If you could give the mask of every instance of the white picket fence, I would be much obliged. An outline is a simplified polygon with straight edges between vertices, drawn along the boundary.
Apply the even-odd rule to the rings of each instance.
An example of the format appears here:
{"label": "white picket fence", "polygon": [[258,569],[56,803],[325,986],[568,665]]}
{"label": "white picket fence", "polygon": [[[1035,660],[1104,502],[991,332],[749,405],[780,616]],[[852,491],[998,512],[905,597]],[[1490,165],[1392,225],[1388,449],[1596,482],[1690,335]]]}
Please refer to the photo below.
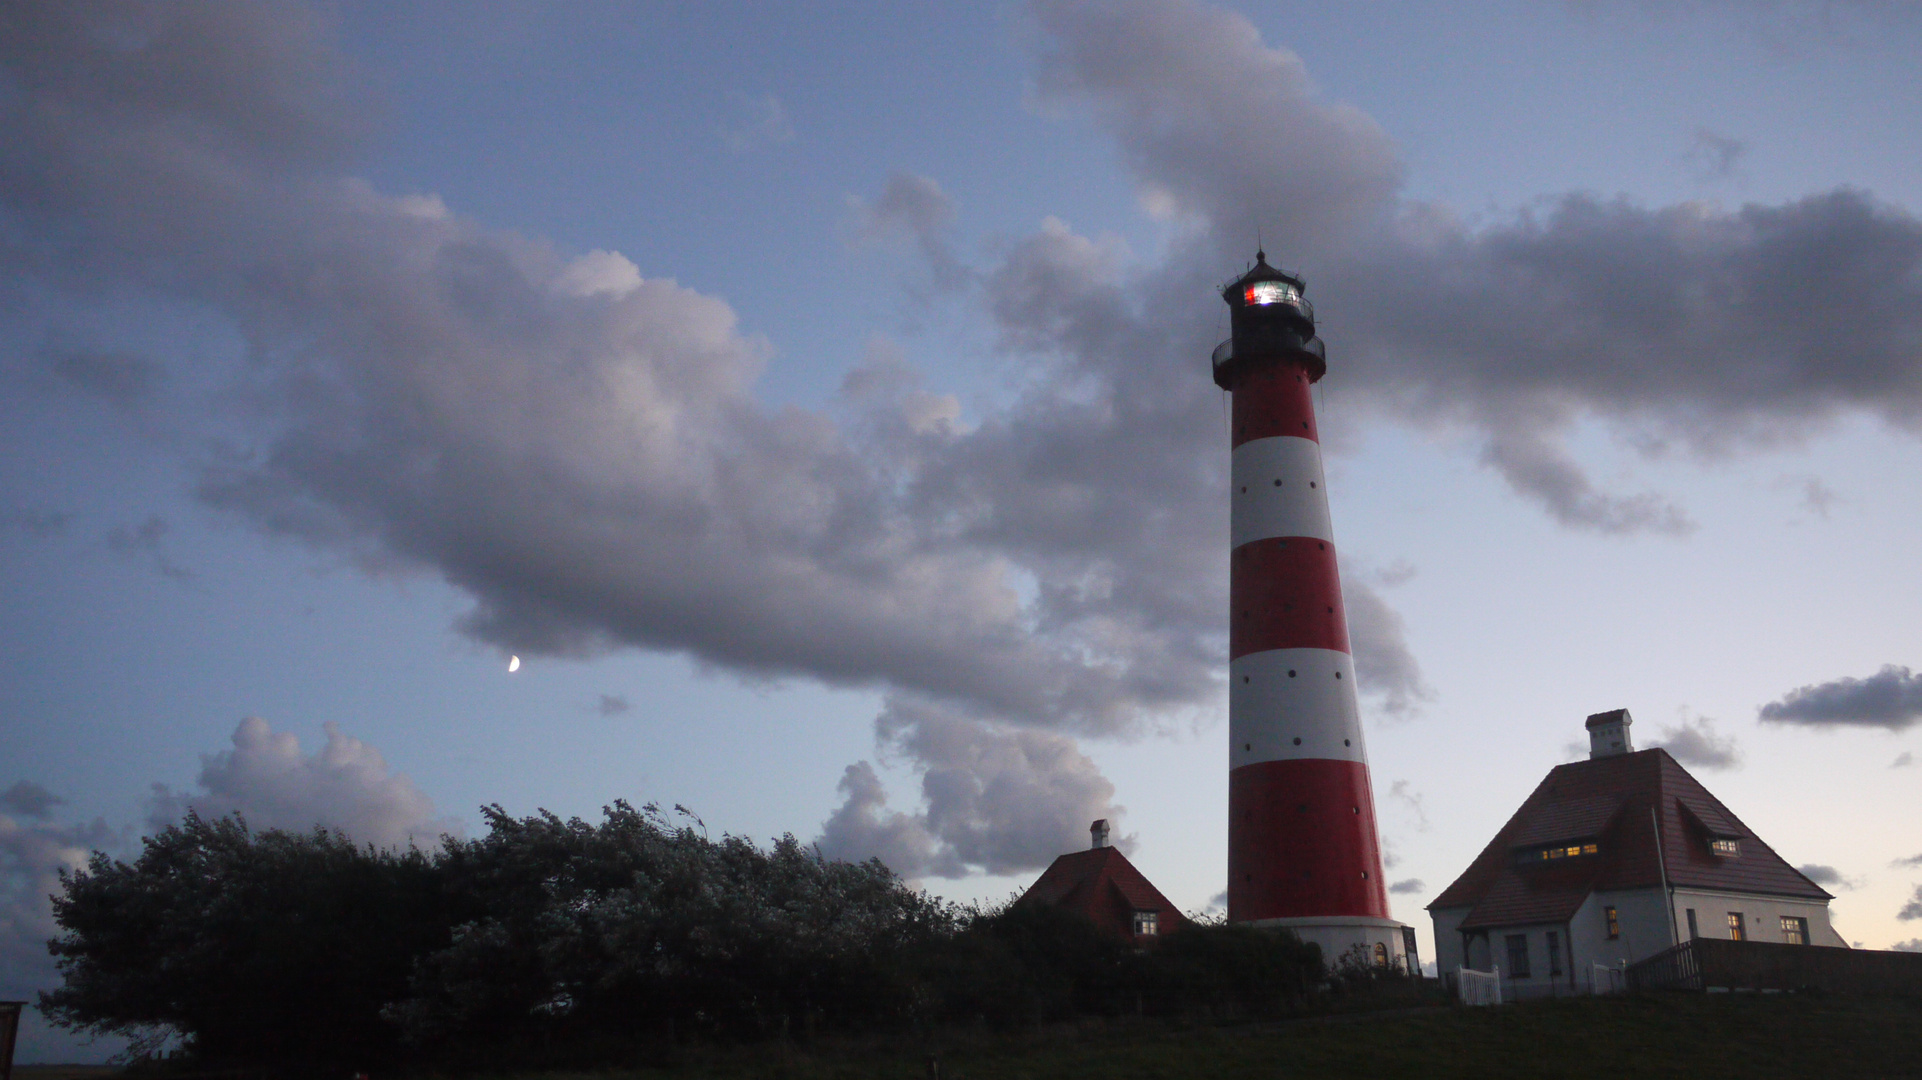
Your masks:
{"label": "white picket fence", "polygon": [[1495,966],[1492,972],[1485,972],[1459,967],[1457,984],[1460,1001],[1466,1006],[1497,1005],[1502,1003],[1501,975],[1499,966]]}

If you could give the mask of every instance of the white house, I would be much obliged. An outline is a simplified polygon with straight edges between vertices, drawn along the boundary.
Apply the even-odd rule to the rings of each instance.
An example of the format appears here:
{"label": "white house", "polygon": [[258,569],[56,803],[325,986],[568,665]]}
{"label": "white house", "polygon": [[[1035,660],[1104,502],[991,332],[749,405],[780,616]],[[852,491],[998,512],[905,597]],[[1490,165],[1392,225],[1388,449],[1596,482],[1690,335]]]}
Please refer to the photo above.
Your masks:
{"label": "white house", "polygon": [[1699,936],[1847,948],[1829,922],[1829,894],[1783,860],[1661,748],[1634,752],[1627,709],[1589,716],[1590,759],[1555,767],[1467,869],[1430,904],[1440,970],[1501,968],[1505,995],[1522,997],[1589,992],[1593,964],[1619,968]]}

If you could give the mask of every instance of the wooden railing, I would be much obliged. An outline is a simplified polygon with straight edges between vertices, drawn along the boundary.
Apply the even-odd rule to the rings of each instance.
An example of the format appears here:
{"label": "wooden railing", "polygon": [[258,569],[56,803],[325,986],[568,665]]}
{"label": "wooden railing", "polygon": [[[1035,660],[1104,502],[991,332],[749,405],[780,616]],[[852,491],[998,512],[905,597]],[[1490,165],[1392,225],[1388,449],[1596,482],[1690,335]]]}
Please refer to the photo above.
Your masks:
{"label": "wooden railing", "polygon": [[1630,990],[1685,989],[1693,990],[1790,991],[1815,988],[1840,993],[1922,995],[1922,953],[1917,953],[1700,938],[1651,956],[1627,968]]}
{"label": "wooden railing", "polygon": [[1669,989],[1702,990],[1703,986],[1700,958],[1695,947],[1699,942],[1698,938],[1670,948],[1629,966],[1625,972],[1628,989],[1635,992]]}

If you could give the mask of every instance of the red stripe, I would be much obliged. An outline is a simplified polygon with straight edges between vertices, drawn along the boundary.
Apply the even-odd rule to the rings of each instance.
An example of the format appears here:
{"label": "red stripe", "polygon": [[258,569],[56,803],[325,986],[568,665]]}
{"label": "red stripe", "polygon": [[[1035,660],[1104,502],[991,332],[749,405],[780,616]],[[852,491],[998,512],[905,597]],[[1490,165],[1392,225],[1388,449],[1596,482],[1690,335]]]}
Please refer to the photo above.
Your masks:
{"label": "red stripe", "polygon": [[1368,773],[1365,763],[1323,759],[1297,759],[1253,764],[1231,771],[1230,792],[1228,917],[1231,922],[1275,918],[1331,916],[1389,917]]}
{"label": "red stripe", "polygon": [[1235,549],[1231,559],[1231,584],[1230,659],[1276,648],[1322,648],[1348,653],[1350,649],[1334,548],[1330,543],[1310,538],[1290,537],[1252,541]]}
{"label": "red stripe", "polygon": [[1299,362],[1283,361],[1250,366],[1242,372],[1233,389],[1232,398],[1233,445],[1237,446],[1253,439],[1289,435],[1319,441],[1307,372]]}

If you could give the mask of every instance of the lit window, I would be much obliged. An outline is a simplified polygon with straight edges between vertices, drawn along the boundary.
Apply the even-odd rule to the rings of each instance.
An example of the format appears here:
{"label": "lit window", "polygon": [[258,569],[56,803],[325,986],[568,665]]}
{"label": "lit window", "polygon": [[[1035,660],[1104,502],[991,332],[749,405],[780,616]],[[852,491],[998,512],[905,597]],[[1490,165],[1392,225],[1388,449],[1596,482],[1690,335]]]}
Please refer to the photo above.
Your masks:
{"label": "lit window", "polygon": [[1741,912],[1730,912],[1726,915],[1731,940],[1740,941],[1745,940],[1745,934],[1743,916]]}
{"label": "lit window", "polygon": [[1278,303],[1296,303],[1300,298],[1300,293],[1293,285],[1280,281],[1263,281],[1253,283],[1247,286],[1244,293],[1244,301],[1246,305],[1268,305]]}
{"label": "lit window", "polygon": [[1138,937],[1156,936],[1158,932],[1158,913],[1151,911],[1136,911],[1134,915],[1134,934]]}
{"label": "lit window", "polygon": [[1783,938],[1786,943],[1798,945],[1804,945],[1809,944],[1807,921],[1805,917],[1782,916],[1780,920]]}
{"label": "lit window", "polygon": [[1604,910],[1607,937],[1612,940],[1620,938],[1620,927],[1617,908],[1613,906],[1606,906]]}
{"label": "lit window", "polygon": [[1582,844],[1556,845],[1537,850],[1535,854],[1536,858],[1543,861],[1597,854],[1599,845],[1592,843]]}
{"label": "lit window", "polygon": [[1740,844],[1739,839],[1712,839],[1710,845],[1712,853],[1722,857],[1738,857],[1740,853]]}
{"label": "lit window", "polygon": [[1515,978],[1526,978],[1530,976],[1530,962],[1527,936],[1522,934],[1506,935],[1506,944],[1510,975]]}
{"label": "lit window", "polygon": [[1378,942],[1374,944],[1374,955],[1376,967],[1387,967],[1389,963],[1389,955],[1387,947],[1384,943]]}
{"label": "lit window", "polygon": [[1549,975],[1558,976],[1563,973],[1560,932],[1556,931],[1547,931],[1546,936],[1546,941],[1549,963]]}

